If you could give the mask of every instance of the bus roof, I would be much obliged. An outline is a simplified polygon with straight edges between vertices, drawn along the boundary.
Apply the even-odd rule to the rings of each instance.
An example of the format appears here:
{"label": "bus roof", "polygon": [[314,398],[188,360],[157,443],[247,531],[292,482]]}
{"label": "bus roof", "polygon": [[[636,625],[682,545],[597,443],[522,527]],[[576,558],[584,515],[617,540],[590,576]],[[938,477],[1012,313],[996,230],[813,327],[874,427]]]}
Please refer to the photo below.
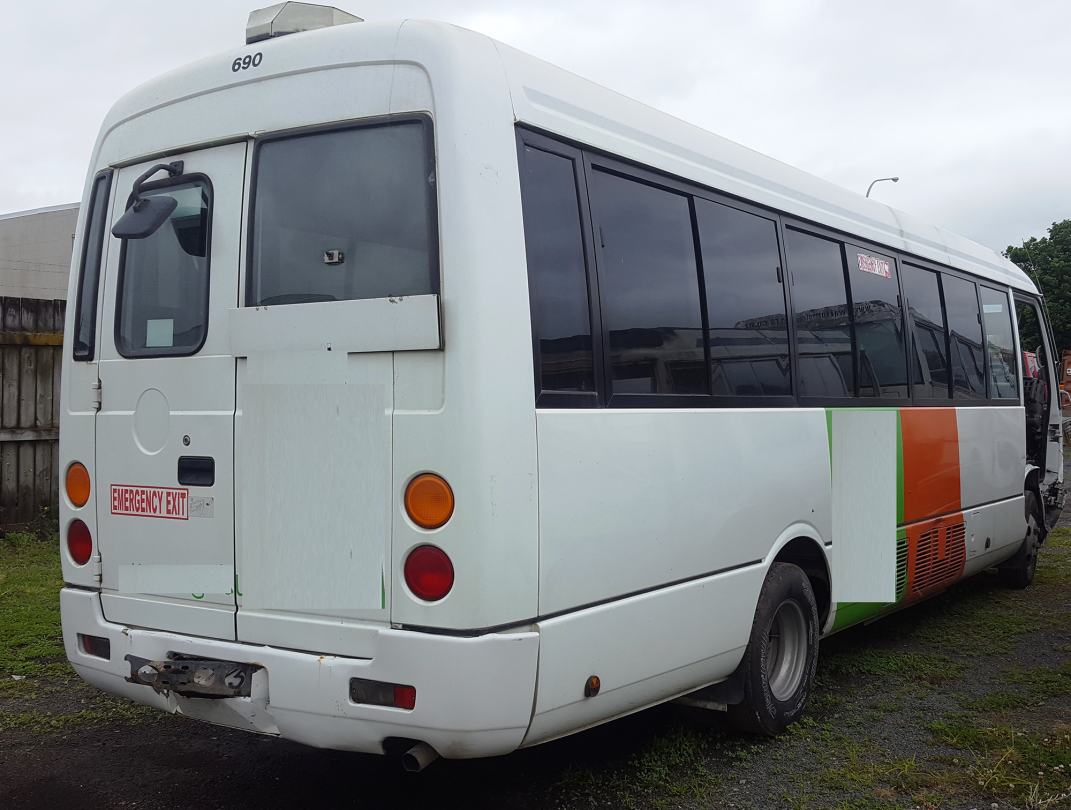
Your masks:
{"label": "bus roof", "polygon": [[[485,76],[491,71],[504,72],[503,92],[509,92],[516,121],[644,165],[783,212],[793,216],[1031,292],[1037,292],[1035,285],[1020,268],[996,251],[761,154],[479,34],[444,23],[408,20],[339,26],[276,38],[198,61],[155,78],[129,92],[112,107],[98,137],[91,174],[106,165],[126,164],[166,150],[155,144],[139,145],[138,128],[126,126],[151,111],[197,99],[198,113],[209,111],[213,93],[286,76],[343,67],[404,62],[425,68],[436,86],[436,71],[448,64],[462,80],[445,82],[435,92],[436,106],[449,105],[451,95],[487,93],[487,81],[464,82],[464,75]],[[264,52],[263,64],[254,74],[219,68],[255,50]],[[204,134],[205,142],[249,136],[254,126],[238,129]],[[195,146],[196,142],[178,135],[173,148]],[[472,48],[475,37],[494,47]]]}

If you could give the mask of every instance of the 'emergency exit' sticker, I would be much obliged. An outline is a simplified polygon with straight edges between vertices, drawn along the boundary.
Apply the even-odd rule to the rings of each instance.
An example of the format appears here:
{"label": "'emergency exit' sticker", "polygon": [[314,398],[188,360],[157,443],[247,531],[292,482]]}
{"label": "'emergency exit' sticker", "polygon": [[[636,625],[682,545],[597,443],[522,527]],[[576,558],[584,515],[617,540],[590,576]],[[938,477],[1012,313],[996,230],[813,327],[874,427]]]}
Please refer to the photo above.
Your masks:
{"label": "'emergency exit' sticker", "polygon": [[111,489],[111,514],[183,520],[189,520],[188,506],[189,508],[188,488],[168,488],[116,485],[112,484]]}
{"label": "'emergency exit' sticker", "polygon": [[891,278],[890,263],[884,260],[864,254],[857,254],[858,263],[859,269],[865,272],[882,277],[887,279]]}

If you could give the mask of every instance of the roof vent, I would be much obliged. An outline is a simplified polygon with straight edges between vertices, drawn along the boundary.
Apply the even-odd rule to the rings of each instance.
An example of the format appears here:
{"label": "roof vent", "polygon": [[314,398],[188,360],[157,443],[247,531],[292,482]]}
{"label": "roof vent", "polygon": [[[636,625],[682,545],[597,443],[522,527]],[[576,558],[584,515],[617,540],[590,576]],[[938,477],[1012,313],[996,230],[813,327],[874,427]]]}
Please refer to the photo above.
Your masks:
{"label": "roof vent", "polygon": [[249,14],[246,31],[246,44],[250,44],[263,40],[289,34],[352,23],[363,22],[363,19],[333,7],[299,2],[284,2],[253,11]]}

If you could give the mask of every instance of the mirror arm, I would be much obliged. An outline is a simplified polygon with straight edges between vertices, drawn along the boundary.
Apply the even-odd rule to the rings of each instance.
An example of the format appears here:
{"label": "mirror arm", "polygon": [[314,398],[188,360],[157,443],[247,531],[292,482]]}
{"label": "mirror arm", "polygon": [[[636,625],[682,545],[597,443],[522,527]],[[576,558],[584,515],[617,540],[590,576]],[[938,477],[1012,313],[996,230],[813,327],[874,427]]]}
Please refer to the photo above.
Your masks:
{"label": "mirror arm", "polygon": [[132,192],[135,197],[135,201],[132,207],[136,211],[140,211],[143,206],[143,198],[141,196],[140,191],[142,184],[159,171],[163,170],[168,172],[170,176],[180,175],[183,172],[184,162],[180,160],[167,164],[157,164],[136,179],[133,184]]}

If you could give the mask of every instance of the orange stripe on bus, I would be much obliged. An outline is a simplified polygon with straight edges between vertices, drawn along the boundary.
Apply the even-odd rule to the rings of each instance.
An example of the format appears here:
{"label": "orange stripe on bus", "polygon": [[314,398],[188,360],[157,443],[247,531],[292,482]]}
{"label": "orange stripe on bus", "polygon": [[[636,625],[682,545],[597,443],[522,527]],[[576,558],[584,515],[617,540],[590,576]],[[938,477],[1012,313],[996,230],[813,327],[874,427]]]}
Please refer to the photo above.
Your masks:
{"label": "orange stripe on bus", "polygon": [[956,408],[905,408],[900,410],[904,477],[904,523],[910,523],[933,516],[958,511],[961,507],[960,470],[960,457]]}

